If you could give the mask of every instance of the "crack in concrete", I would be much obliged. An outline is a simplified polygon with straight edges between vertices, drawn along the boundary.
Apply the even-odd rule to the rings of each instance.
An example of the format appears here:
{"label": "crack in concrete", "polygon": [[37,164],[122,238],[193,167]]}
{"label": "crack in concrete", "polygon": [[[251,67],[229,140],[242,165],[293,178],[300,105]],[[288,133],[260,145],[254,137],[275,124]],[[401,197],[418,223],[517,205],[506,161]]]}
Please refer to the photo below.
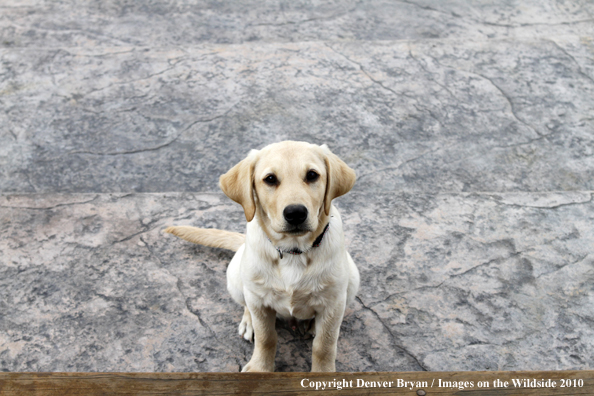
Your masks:
{"label": "crack in concrete", "polygon": [[408,98],[417,102],[417,99],[408,95],[404,93],[400,93],[386,86],[380,81],[373,78],[365,69],[361,64],[353,60],[344,54],[340,52],[327,43],[325,41],[324,45],[337,54],[343,57],[353,64],[357,65],[362,73],[371,81],[375,84],[397,96],[398,97],[403,96]]}
{"label": "crack in concrete", "polygon": [[546,38],[543,40],[550,42],[564,54],[572,60],[578,68],[578,73],[585,77],[589,80],[594,83],[594,78],[584,72],[581,66],[578,62],[573,55],[572,55],[565,49],[552,39],[548,38]]}
{"label": "crack in concrete", "polygon": [[449,278],[448,278],[436,285],[429,285],[421,286],[416,288],[398,292],[389,294],[388,296],[381,301],[378,301],[371,306],[373,306],[377,305],[383,302],[385,302],[392,297],[400,295],[405,294],[419,290],[428,289],[436,289],[442,286]]}
{"label": "crack in concrete", "polygon": [[[158,228],[159,227],[163,227],[162,225],[158,225],[153,227],[154,224],[159,222],[163,219],[159,218],[158,218],[151,221],[145,225],[143,230],[128,236],[122,239],[111,242],[111,245],[113,245],[128,241],[137,236],[140,235],[144,234]],[[126,194],[129,195],[133,195],[131,194]],[[121,198],[123,197],[118,197]]]}
{"label": "crack in concrete", "polygon": [[508,259],[522,255],[524,253],[521,251],[515,251],[508,256],[495,258],[483,263],[479,264],[468,269],[461,273],[453,274],[449,275],[446,279],[439,283],[435,285],[429,285],[421,286],[416,288],[398,292],[390,294],[382,300],[375,303],[370,306],[374,306],[386,301],[391,298],[397,296],[413,292],[418,290],[429,289],[436,289],[440,287],[445,283],[453,278],[459,277],[464,275],[481,267],[490,265],[494,263],[501,262]]}
{"label": "crack in concrete", "polygon": [[535,329],[517,338],[512,340],[506,341],[500,344],[494,343],[492,343],[493,345],[504,346],[522,341],[525,341],[525,339],[533,335],[541,332],[543,330],[537,329]]}
{"label": "crack in concrete", "polygon": [[456,277],[459,277],[464,275],[481,267],[488,266],[494,263],[498,263],[509,259],[515,257],[519,256],[523,254],[523,252],[519,251],[521,252],[514,252],[508,256],[504,257],[500,257],[492,259],[486,262],[482,263],[470,268],[467,270],[461,273],[453,274],[449,275],[448,279],[446,279],[446,281]]}
{"label": "crack in concrete", "polygon": [[16,206],[0,205],[0,208],[16,209],[37,210],[51,210],[60,207],[79,205],[90,203],[100,198],[100,195],[96,195],[94,198],[86,201],[76,202],[63,203],[48,207],[34,207]]}
{"label": "crack in concrete", "polygon": [[552,136],[555,133],[551,133],[544,135],[540,135],[539,137],[531,139],[525,142],[518,143],[507,145],[500,145],[492,146],[492,148],[497,149],[504,149],[518,147],[527,145],[531,144],[536,141],[545,140],[545,138]]}
{"label": "crack in concrete", "polygon": [[510,107],[510,111],[516,120],[530,129],[539,137],[544,137],[544,135],[538,132],[534,127],[523,120],[517,115],[514,105],[511,99],[505,92],[502,88],[495,84],[493,80],[481,74],[472,72],[467,73],[473,74],[482,78],[490,82],[492,86],[496,88],[506,100]]}
{"label": "crack in concrete", "polygon": [[[185,300],[185,306],[189,313],[195,316],[203,328],[207,329],[216,340],[220,342],[215,331],[210,327],[208,323],[204,321],[200,315],[200,311],[192,307],[190,303],[191,297],[187,297]],[[181,279],[177,278],[178,280],[176,286],[183,297],[184,295],[181,290],[180,283],[181,285]]]}
{"label": "crack in concrete", "polygon": [[378,173],[387,171],[392,170],[396,170],[427,155],[438,151],[442,149],[449,149],[452,145],[448,146],[435,148],[437,149],[428,150],[419,155],[408,160],[402,162],[397,165],[380,168],[374,170],[370,172],[357,176],[357,178],[359,181],[364,178],[374,175]]}
{"label": "crack in concrete", "polygon": [[544,276],[552,274],[561,270],[569,266],[573,266],[574,265],[582,262],[588,258],[590,254],[585,254],[577,259],[577,260],[573,262],[567,263],[555,269],[555,270],[544,273],[541,274],[535,277],[535,279],[538,279]]}
{"label": "crack in concrete", "polygon": [[187,131],[192,127],[197,124],[202,123],[208,123],[224,117],[236,107],[240,102],[238,102],[222,114],[210,118],[200,119],[192,122],[172,139],[169,141],[160,145],[153,147],[138,149],[131,150],[127,151],[115,152],[100,153],[89,151],[72,151],[65,154],[67,155],[81,154],[85,155],[106,156],[111,156],[126,155],[135,154],[159,150],[169,146],[175,142]]}
{"label": "crack in concrete", "polygon": [[226,111],[222,114],[206,119],[203,119],[197,120],[188,125],[181,133],[185,132],[195,125],[199,123],[208,123],[227,116],[227,115],[241,103],[241,101],[239,101],[232,106]]}
{"label": "crack in concrete", "polygon": [[445,65],[440,62],[435,58],[429,55],[428,56],[432,59],[439,65],[446,68],[469,74],[474,75],[480,78],[489,82],[503,97],[507,102],[510,108],[510,112],[515,119],[523,125],[531,130],[539,137],[545,137],[549,135],[544,135],[538,132],[535,127],[529,124],[525,121],[518,117],[513,102],[510,97],[506,94],[504,90],[500,87],[490,78],[484,75],[474,72],[466,70],[458,69],[454,67]]}
{"label": "crack in concrete", "polygon": [[235,357],[235,360],[238,366],[238,372],[241,372],[242,370],[243,365],[242,364],[239,358]]}
{"label": "crack in concrete", "polygon": [[377,312],[364,304],[360,297],[356,296],[356,300],[362,305],[364,309],[370,311],[377,319],[391,336],[393,344],[399,349],[403,352],[408,356],[413,359],[416,364],[424,371],[429,371],[419,360],[418,358],[413,355],[413,354],[397,343],[397,338],[393,333],[389,326],[387,326]]}
{"label": "crack in concrete", "polygon": [[244,33],[248,28],[255,27],[270,26],[274,27],[278,27],[290,25],[298,25],[306,23],[311,22],[322,20],[330,20],[339,18],[352,12],[358,8],[354,7],[346,11],[329,16],[325,17],[318,17],[310,18],[298,21],[290,21],[278,23],[268,23],[248,24],[244,29]]}
{"label": "crack in concrete", "polygon": [[[489,81],[491,85],[497,89],[506,100],[510,108],[510,112],[516,120],[534,132],[539,137],[528,140],[529,141],[507,146],[494,146],[494,148],[511,148],[530,144],[536,141],[544,139],[552,135],[552,133],[544,135],[538,132],[537,129],[520,118],[517,114],[511,99],[502,89],[489,78],[483,75],[473,72],[463,70],[463,72],[477,76],[485,80]],[[416,102],[416,98],[413,98],[403,93],[399,93],[392,89],[386,86],[381,82],[375,79],[365,70],[361,64],[355,61],[326,43],[323,43],[334,52],[340,55],[349,61],[357,65],[362,73],[366,75],[372,82],[379,85],[384,89],[398,96],[404,96],[410,98]],[[442,121],[429,109],[417,103],[413,103],[413,107],[422,112],[427,112],[431,118],[435,119],[442,128],[446,128]],[[409,42],[409,54],[414,61],[419,64],[422,69],[429,74],[434,74],[427,70],[417,58],[412,54],[412,50]],[[444,89],[454,98],[456,97],[446,86],[431,78],[431,81],[435,83]],[[455,68],[443,64],[433,57],[429,56],[432,59],[440,66],[454,70],[461,71]],[[398,165],[381,169],[384,170],[397,169],[406,163],[405,162]],[[375,173],[371,172],[361,176],[359,178]]]}
{"label": "crack in concrete", "polygon": [[417,7],[421,9],[435,12],[456,17],[461,17],[461,16],[452,12],[450,13],[443,11],[437,9],[429,6],[420,5],[420,4],[413,2],[409,0],[396,0],[399,2],[403,3]]}
{"label": "crack in concrete", "polygon": [[34,193],[37,193],[39,190],[33,183],[31,179],[31,176],[29,172],[27,171],[24,172],[26,179],[26,180],[30,187],[32,188]]}
{"label": "crack in concrete", "polygon": [[67,155],[81,154],[85,155],[108,156],[126,155],[133,154],[143,153],[145,152],[156,151],[171,145],[181,136],[181,132],[169,141],[163,144],[153,147],[131,150],[127,151],[117,152],[99,153],[90,151],[72,151],[65,154]]}
{"label": "crack in concrete", "polygon": [[119,55],[123,54],[134,53],[136,50],[136,48],[132,48],[132,49],[124,51],[113,52],[109,52],[98,54],[80,54],[78,53],[74,56],[78,57],[97,58],[101,58],[113,55]]}
{"label": "crack in concrete", "polygon": [[180,61],[177,62],[171,65],[170,61],[175,60],[182,59],[182,60],[186,57],[180,57],[176,58],[173,58],[167,61],[170,66],[160,71],[150,74],[145,77],[134,79],[126,81],[112,83],[100,88],[92,89],[81,96],[83,97],[91,95],[98,92],[103,91],[112,87],[136,83],[137,82],[147,80],[159,75],[163,74],[171,70],[175,69]]}
{"label": "crack in concrete", "polygon": [[430,118],[432,118],[439,124],[442,129],[445,129],[445,126],[441,120],[427,107],[417,104],[413,104],[416,110],[422,113],[422,112],[426,112],[429,114]]}
{"label": "crack in concrete", "polygon": [[530,27],[535,26],[568,26],[585,23],[589,23],[594,22],[594,19],[586,19],[574,21],[569,21],[554,23],[546,23],[542,22],[534,23],[523,23],[515,25],[505,24],[499,24],[491,22],[484,21],[480,21],[473,19],[472,20],[476,22],[487,25],[510,28]]}
{"label": "crack in concrete", "polygon": [[149,251],[150,255],[157,259],[160,264],[160,268],[166,272],[172,277],[176,279],[176,287],[179,293],[184,301],[184,305],[188,312],[197,318],[202,327],[208,330],[214,337],[218,341],[217,335],[204,320],[200,317],[199,311],[192,309],[190,302],[191,297],[186,297],[182,290],[181,286],[182,282],[181,278],[174,275],[167,269],[162,261],[158,255],[152,250],[147,242],[144,238],[140,237],[140,239],[145,247]]}
{"label": "crack in concrete", "polygon": [[146,229],[142,231],[135,233],[126,237],[122,239],[111,242],[111,245],[113,245],[121,243],[128,241],[137,236],[151,231],[158,227],[155,227],[151,229]]}
{"label": "crack in concrete", "polygon": [[590,23],[594,21],[592,18],[574,21],[567,21],[555,23],[547,23],[543,22],[531,23],[509,24],[485,21],[474,18],[470,16],[462,16],[452,11],[448,12],[444,11],[428,6],[421,5],[409,0],[397,0],[397,1],[417,7],[421,9],[431,11],[450,16],[461,19],[467,19],[475,23],[490,26],[508,28],[517,28],[537,26],[569,26],[584,23]]}
{"label": "crack in concrete", "polygon": [[526,205],[519,204],[515,203],[509,203],[500,201],[492,198],[492,200],[498,204],[515,207],[523,208],[546,209],[544,210],[553,209],[557,209],[561,207],[568,206],[573,206],[586,204],[591,203],[594,199],[594,193],[590,192],[590,197],[588,200],[584,201],[573,202],[563,203],[551,206]]}
{"label": "crack in concrete", "polygon": [[[125,44],[127,46],[135,46],[139,44],[138,42],[133,42],[129,40],[125,40],[118,38],[99,32],[91,30],[87,30],[80,28],[71,27],[67,29],[55,29],[43,27],[38,24],[34,28],[35,30],[49,32],[59,32],[60,34],[69,33],[80,33],[84,36],[87,36],[97,38],[107,38],[107,39]],[[13,21],[8,21],[11,25],[24,31],[31,31],[31,27],[26,27],[18,24]],[[79,50],[80,46],[74,46],[72,47],[59,47],[62,49],[68,48],[71,49],[75,48]]]}
{"label": "crack in concrete", "polygon": [[[412,43],[408,42],[407,45],[409,49],[409,56],[428,74],[432,76],[434,73],[430,72],[414,54],[413,55],[411,44]],[[431,76],[430,80],[448,92],[451,97],[457,100],[457,97],[451,92],[447,86],[442,84],[437,81],[432,77]]]}

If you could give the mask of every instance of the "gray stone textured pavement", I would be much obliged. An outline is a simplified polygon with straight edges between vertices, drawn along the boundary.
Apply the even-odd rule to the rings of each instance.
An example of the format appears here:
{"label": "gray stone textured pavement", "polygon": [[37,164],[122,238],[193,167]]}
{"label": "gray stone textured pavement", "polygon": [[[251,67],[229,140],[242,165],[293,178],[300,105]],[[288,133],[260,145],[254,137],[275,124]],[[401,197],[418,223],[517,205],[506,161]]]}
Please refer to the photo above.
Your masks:
{"label": "gray stone textured pavement", "polygon": [[[292,2],[261,1],[0,1],[0,371],[236,371],[250,358],[252,346],[235,334],[242,312],[225,291],[225,268],[233,253],[194,245],[160,233],[166,225],[181,224],[244,231],[242,209],[217,190],[218,177],[254,148],[286,139],[325,143],[357,172],[358,181],[351,193],[338,199],[350,250],[361,271],[362,287],[342,326],[337,364],[339,371],[593,369],[594,360],[594,3],[585,0],[469,1],[456,0]],[[308,371],[311,363],[311,341],[294,334],[280,321],[277,371]]]}

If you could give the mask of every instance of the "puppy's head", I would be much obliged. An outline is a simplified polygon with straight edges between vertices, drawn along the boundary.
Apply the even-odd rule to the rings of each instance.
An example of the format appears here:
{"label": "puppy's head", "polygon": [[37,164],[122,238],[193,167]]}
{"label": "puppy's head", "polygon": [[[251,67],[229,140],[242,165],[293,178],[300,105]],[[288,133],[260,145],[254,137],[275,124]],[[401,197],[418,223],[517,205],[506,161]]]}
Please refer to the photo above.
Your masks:
{"label": "puppy's head", "polygon": [[220,178],[220,187],[227,196],[242,205],[248,222],[252,220],[257,211],[265,227],[277,234],[300,236],[318,229],[320,220],[329,214],[332,200],[348,192],[354,184],[356,179],[355,172],[329,150],[326,145],[319,146],[302,142],[287,141],[270,145],[259,151],[253,149],[247,157]]}

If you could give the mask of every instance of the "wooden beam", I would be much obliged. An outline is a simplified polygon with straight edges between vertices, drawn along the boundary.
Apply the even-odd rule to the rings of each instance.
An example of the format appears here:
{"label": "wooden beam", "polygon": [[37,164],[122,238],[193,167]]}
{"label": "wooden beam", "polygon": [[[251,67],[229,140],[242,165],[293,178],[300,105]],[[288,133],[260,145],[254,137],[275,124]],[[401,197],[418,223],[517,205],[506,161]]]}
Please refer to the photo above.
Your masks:
{"label": "wooden beam", "polygon": [[327,373],[0,373],[0,396],[57,396],[142,395],[272,395],[295,396],[321,392],[325,395],[409,395],[413,396],[450,395],[484,396],[523,395],[594,395],[594,370],[581,371],[529,371],[507,372],[407,372]]}

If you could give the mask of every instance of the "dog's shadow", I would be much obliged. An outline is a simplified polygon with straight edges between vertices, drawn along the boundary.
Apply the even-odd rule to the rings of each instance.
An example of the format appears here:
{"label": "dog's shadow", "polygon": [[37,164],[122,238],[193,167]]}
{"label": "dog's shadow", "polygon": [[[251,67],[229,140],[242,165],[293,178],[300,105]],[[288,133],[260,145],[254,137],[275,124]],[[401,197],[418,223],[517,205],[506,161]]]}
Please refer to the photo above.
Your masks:
{"label": "dog's shadow", "polygon": [[289,372],[302,371],[306,372],[311,370],[311,361],[313,336],[302,328],[303,323],[299,323],[297,328],[293,329],[294,324],[288,321],[276,318],[276,328],[278,336],[277,352],[275,362],[275,372]]}

